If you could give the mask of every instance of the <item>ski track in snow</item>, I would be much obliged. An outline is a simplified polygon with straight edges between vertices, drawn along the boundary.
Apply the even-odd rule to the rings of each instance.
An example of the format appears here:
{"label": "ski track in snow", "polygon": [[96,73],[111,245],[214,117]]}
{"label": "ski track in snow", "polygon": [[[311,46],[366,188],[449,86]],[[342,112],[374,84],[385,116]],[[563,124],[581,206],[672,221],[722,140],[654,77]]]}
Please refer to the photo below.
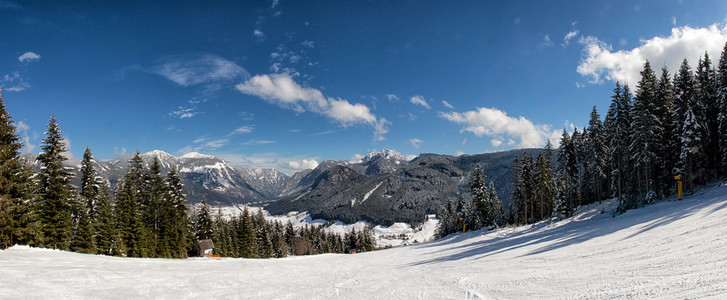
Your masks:
{"label": "ski track in snow", "polygon": [[372,195],[374,191],[380,187],[383,182],[381,182],[373,188],[373,189],[366,193],[360,203],[363,203],[365,201]]}
{"label": "ski track in snow", "polygon": [[725,299],[727,291],[727,187],[713,187],[687,197],[682,201],[664,201],[611,218],[610,210],[616,205],[608,201],[580,209],[574,218],[554,223],[545,222],[514,228],[510,227],[488,232],[482,231],[456,234],[433,242],[353,255],[331,254],[273,259],[231,259],[211,260],[200,258],[182,260],[118,258],[16,246],[0,252],[0,298],[16,299],[39,298],[186,299],[190,298],[317,299],[448,299],[637,298],[708,298]]}

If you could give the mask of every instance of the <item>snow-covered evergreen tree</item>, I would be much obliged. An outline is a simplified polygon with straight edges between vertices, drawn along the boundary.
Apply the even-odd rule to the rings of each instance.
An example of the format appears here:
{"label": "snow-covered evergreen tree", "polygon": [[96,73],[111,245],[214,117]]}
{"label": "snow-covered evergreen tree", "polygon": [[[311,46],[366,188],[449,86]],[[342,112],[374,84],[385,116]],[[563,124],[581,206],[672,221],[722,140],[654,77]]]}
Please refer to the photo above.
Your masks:
{"label": "snow-covered evergreen tree", "polygon": [[591,193],[592,200],[590,202],[603,200],[607,195],[607,182],[606,171],[608,158],[607,157],[607,147],[605,139],[605,130],[595,105],[590,116],[589,125],[587,129],[586,152],[588,154],[586,162],[587,168],[590,172],[589,190],[593,192]]}
{"label": "snow-covered evergreen tree", "polygon": [[133,257],[146,257],[150,255],[149,238],[149,231],[143,220],[143,212],[142,208],[144,203],[142,190],[144,186],[144,176],[145,170],[143,161],[138,151],[136,151],[135,155],[130,159],[127,167],[127,171],[122,180],[117,187],[115,210],[118,228],[118,234],[122,240],[117,245],[122,246],[126,249],[125,255]]}
{"label": "snow-covered evergreen tree", "polygon": [[696,116],[703,118],[698,122],[704,127],[702,131],[702,137],[705,159],[704,173],[707,178],[712,178],[716,172],[720,161],[718,112],[719,108],[717,97],[717,89],[716,74],[711,65],[711,61],[708,54],[705,52],[704,56],[699,60],[695,75],[696,79],[695,84],[697,103],[702,111],[702,114]]}
{"label": "snow-covered evergreen tree", "polygon": [[176,258],[180,258],[184,257],[191,246],[192,242],[192,234],[189,229],[187,214],[188,209],[185,203],[187,197],[183,192],[183,186],[182,181],[176,169],[173,168],[167,173],[165,182],[166,186],[161,209],[163,216],[160,226],[160,232],[166,248],[170,256]]}
{"label": "snow-covered evergreen tree", "polygon": [[685,178],[685,187],[687,190],[692,189],[695,182],[700,183],[704,183],[703,169],[705,161],[704,150],[702,146],[702,139],[705,128],[701,120],[704,120],[702,107],[695,94],[695,88],[694,75],[686,59],[684,59],[674,81],[675,103],[674,118],[675,126],[679,131],[679,161],[678,166],[683,170],[682,174]]}
{"label": "snow-covered evergreen tree", "polygon": [[199,240],[211,239],[213,234],[213,225],[209,206],[205,197],[202,200],[202,206],[197,213],[196,219],[196,223],[195,238]]}
{"label": "snow-covered evergreen tree", "polygon": [[658,155],[660,151],[661,139],[663,135],[663,130],[661,123],[656,114],[657,80],[651,67],[647,60],[641,73],[641,79],[638,84],[637,91],[632,110],[632,137],[629,149],[636,172],[636,183],[638,188],[639,198],[639,203],[643,203],[644,196],[650,191],[655,190],[654,184],[655,164],[661,159]]}
{"label": "snow-covered evergreen tree", "polygon": [[69,249],[72,231],[72,217],[71,213],[73,197],[73,189],[70,183],[72,175],[62,163],[67,160],[63,153],[67,151],[60,127],[56,121],[55,117],[51,117],[47,127],[46,137],[42,141],[41,148],[43,152],[37,158],[41,163],[42,167],[39,176],[40,183],[39,190],[39,195],[41,199],[41,215],[43,227],[44,245],[51,248],[64,250]]}
{"label": "snow-covered evergreen tree", "polygon": [[717,68],[717,91],[718,111],[717,115],[718,127],[718,138],[719,148],[723,151],[720,151],[721,174],[723,177],[727,175],[727,151],[724,150],[727,149],[727,43],[725,43]]}

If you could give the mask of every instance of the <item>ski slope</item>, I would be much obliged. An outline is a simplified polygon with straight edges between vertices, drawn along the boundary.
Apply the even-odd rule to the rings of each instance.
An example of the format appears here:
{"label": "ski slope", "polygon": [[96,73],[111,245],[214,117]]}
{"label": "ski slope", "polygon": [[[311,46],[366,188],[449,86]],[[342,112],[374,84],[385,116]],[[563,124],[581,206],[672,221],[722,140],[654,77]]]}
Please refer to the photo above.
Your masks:
{"label": "ski slope", "polygon": [[607,201],[580,209],[575,218],[551,224],[543,222],[531,226],[458,234],[433,242],[353,255],[334,254],[266,260],[244,259],[209,260],[205,259],[173,260],[121,258],[79,254],[18,246],[0,252],[0,298],[18,299],[35,298],[126,298],[164,299],[197,298],[314,299],[478,299],[501,298],[530,299],[553,298],[708,298],[725,299],[727,295],[727,187],[721,186],[703,190],[680,201],[665,201],[614,217],[610,214],[615,205]]}

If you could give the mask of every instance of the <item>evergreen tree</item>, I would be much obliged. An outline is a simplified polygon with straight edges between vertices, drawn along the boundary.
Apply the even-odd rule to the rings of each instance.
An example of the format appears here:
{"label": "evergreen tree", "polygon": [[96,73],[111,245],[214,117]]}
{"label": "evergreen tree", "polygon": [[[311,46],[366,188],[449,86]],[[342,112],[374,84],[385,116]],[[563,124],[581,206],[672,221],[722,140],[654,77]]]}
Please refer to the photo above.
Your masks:
{"label": "evergreen tree", "polygon": [[667,196],[670,192],[673,185],[672,169],[676,166],[678,159],[678,151],[676,151],[678,143],[676,136],[679,134],[675,131],[673,118],[674,112],[674,92],[669,73],[665,66],[663,67],[661,75],[657,82],[655,114],[660,121],[663,129],[658,148],[658,156],[661,161],[655,165],[658,169],[658,178],[661,185],[661,196]]}
{"label": "evergreen tree", "polygon": [[[188,228],[188,224],[186,200],[186,196],[183,192],[183,185],[177,171],[173,168],[167,174],[165,184],[166,184],[165,193],[162,206],[160,209],[164,217],[160,224],[160,232],[165,246],[171,257],[178,258],[185,257],[187,251],[191,248],[192,240],[192,235]],[[229,231],[226,237],[229,238]]]}
{"label": "evergreen tree", "polygon": [[247,258],[258,258],[258,246],[256,242],[256,235],[254,226],[252,218],[246,205],[240,218],[240,224],[238,230],[238,237],[240,241],[239,256]]}
{"label": "evergreen tree", "polygon": [[619,200],[619,211],[623,212],[630,207],[630,195],[628,187],[631,183],[631,157],[629,149],[631,142],[632,133],[631,126],[632,122],[631,113],[631,101],[629,88],[625,85],[622,90],[617,82],[609,111],[608,122],[610,156],[609,160],[611,167],[611,182],[613,193]]}
{"label": "evergreen tree", "polygon": [[491,221],[489,217],[491,213],[491,205],[489,202],[488,196],[485,184],[485,176],[479,164],[477,164],[476,167],[471,176],[471,183],[470,190],[472,197],[472,203],[475,213],[474,220],[474,224],[470,223],[474,230],[482,228],[482,227],[491,225]]}
{"label": "evergreen tree", "polygon": [[96,210],[94,207],[99,188],[96,179],[96,172],[93,166],[93,157],[90,148],[87,146],[84,152],[82,161],[81,162],[81,186],[80,195],[85,204],[85,208],[90,214],[90,219],[96,219],[94,213]]}
{"label": "evergreen tree", "polygon": [[117,188],[115,211],[118,228],[118,234],[121,240],[117,245],[126,249],[124,255],[135,257],[146,257],[150,255],[149,242],[149,231],[143,221],[143,196],[142,192],[144,185],[144,176],[145,170],[143,162],[138,151],[136,151],[135,155],[131,158],[127,167],[127,171]]}
{"label": "evergreen tree", "polygon": [[32,183],[30,169],[20,157],[20,151],[22,144],[16,133],[16,128],[9,114],[6,110],[4,102],[0,93],[0,250],[7,248],[18,243],[33,244],[37,241],[31,225],[36,220],[32,205],[34,201],[32,193]]}
{"label": "evergreen tree", "polygon": [[721,176],[727,176],[727,151],[723,151],[727,148],[727,44],[726,42],[717,67],[717,91],[718,111],[717,115],[718,127],[718,138],[719,148],[722,149],[720,158],[721,172]]}
{"label": "evergreen tree", "polygon": [[211,239],[213,232],[212,221],[210,212],[210,208],[207,202],[206,198],[203,197],[202,202],[202,207],[198,212],[196,218],[196,227],[195,236],[197,240]]}
{"label": "evergreen tree", "polygon": [[[551,160],[552,158],[552,146],[549,140],[545,148],[545,152],[538,155],[536,162],[536,186],[538,205],[538,220],[542,220],[551,216],[553,208],[555,195],[555,190],[553,184],[553,169]],[[494,188],[494,184],[492,184],[491,188]]]}
{"label": "evergreen tree", "polygon": [[706,51],[704,55],[699,61],[695,76],[696,80],[695,85],[697,101],[696,102],[702,112],[698,117],[704,118],[698,122],[704,127],[702,131],[702,138],[706,165],[704,166],[705,176],[710,179],[717,172],[720,161],[719,136],[719,125],[718,121],[719,107],[717,97],[717,89],[716,74],[711,65],[711,61]]}
{"label": "evergreen tree", "polygon": [[637,91],[632,110],[632,138],[629,150],[635,165],[637,175],[636,179],[641,201],[642,204],[647,192],[655,190],[653,183],[655,170],[657,170],[654,165],[663,158],[657,156],[660,152],[661,138],[663,134],[663,129],[660,121],[655,114],[656,109],[657,81],[648,61],[644,64],[644,68],[641,72],[641,79],[638,84]]}
{"label": "evergreen tree", "polygon": [[502,202],[500,201],[493,181],[490,181],[488,189],[488,198],[491,205],[491,210],[490,208],[491,213],[489,217],[493,225],[498,226],[503,225],[504,214]]}
{"label": "evergreen tree", "polygon": [[682,174],[685,178],[685,188],[689,191],[695,182],[704,184],[703,169],[705,159],[702,141],[704,126],[701,120],[704,120],[702,107],[695,94],[694,74],[692,72],[687,60],[684,59],[674,81],[675,103],[674,118],[675,126],[679,131],[679,145],[680,153],[678,166],[683,170]]}
{"label": "evergreen tree", "polygon": [[576,151],[570,136],[566,130],[563,131],[557,156],[558,165],[556,169],[557,183],[557,189],[555,215],[562,218],[566,217],[570,217],[580,203],[578,187],[578,167],[576,157]]}
{"label": "evergreen tree", "polygon": [[112,255],[115,253],[119,253],[122,251],[113,248],[114,239],[117,235],[116,224],[111,198],[109,185],[108,181],[103,180],[99,186],[100,187],[95,208],[95,213],[96,217],[94,221],[94,225],[96,241],[95,242],[98,254]]}
{"label": "evergreen tree", "polygon": [[66,150],[60,128],[56,121],[55,117],[51,117],[47,129],[46,136],[42,142],[41,148],[43,152],[37,158],[43,166],[39,175],[40,182],[39,193],[42,202],[41,215],[43,226],[44,246],[65,250],[69,247],[72,232],[71,203],[73,195],[70,183],[71,175],[62,163],[68,159],[63,154]]}
{"label": "evergreen tree", "polygon": [[169,251],[161,240],[163,239],[161,231],[162,219],[165,215],[164,206],[165,203],[164,198],[167,186],[161,173],[161,165],[157,156],[154,156],[151,165],[144,175],[144,179],[142,193],[142,198],[144,203],[143,208],[143,219],[145,224],[150,231],[150,250],[152,256],[159,256],[163,253],[169,253]]}
{"label": "evergreen tree", "polygon": [[585,147],[589,155],[586,164],[592,175],[590,185],[590,190],[593,191],[592,197],[594,201],[600,201],[606,197],[607,187],[606,180],[607,156],[607,147],[605,139],[605,130],[601,121],[600,116],[595,106],[594,106],[590,116],[589,125],[587,129],[587,144]]}

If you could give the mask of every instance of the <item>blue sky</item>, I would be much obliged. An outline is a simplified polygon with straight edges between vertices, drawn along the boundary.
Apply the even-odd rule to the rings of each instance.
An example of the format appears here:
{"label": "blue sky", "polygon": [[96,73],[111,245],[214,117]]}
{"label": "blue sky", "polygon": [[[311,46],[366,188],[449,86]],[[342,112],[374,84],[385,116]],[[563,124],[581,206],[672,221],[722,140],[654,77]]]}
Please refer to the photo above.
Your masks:
{"label": "blue sky", "polygon": [[727,38],[727,1],[268,1],[172,2],[110,1],[84,2],[32,1],[16,2],[0,0],[0,17],[3,21],[0,54],[0,84],[7,108],[17,123],[28,152],[37,152],[50,115],[55,115],[76,159],[88,144],[99,160],[159,149],[178,155],[193,151],[221,156],[238,165],[249,167],[273,167],[289,172],[313,166],[326,159],[351,159],[386,147],[409,155],[422,153],[469,154],[542,146],[548,138],[557,137],[563,128],[584,127],[593,104],[605,115],[615,80],[635,83],[644,60],[674,70],[685,56],[693,65],[705,50],[716,61]]}

